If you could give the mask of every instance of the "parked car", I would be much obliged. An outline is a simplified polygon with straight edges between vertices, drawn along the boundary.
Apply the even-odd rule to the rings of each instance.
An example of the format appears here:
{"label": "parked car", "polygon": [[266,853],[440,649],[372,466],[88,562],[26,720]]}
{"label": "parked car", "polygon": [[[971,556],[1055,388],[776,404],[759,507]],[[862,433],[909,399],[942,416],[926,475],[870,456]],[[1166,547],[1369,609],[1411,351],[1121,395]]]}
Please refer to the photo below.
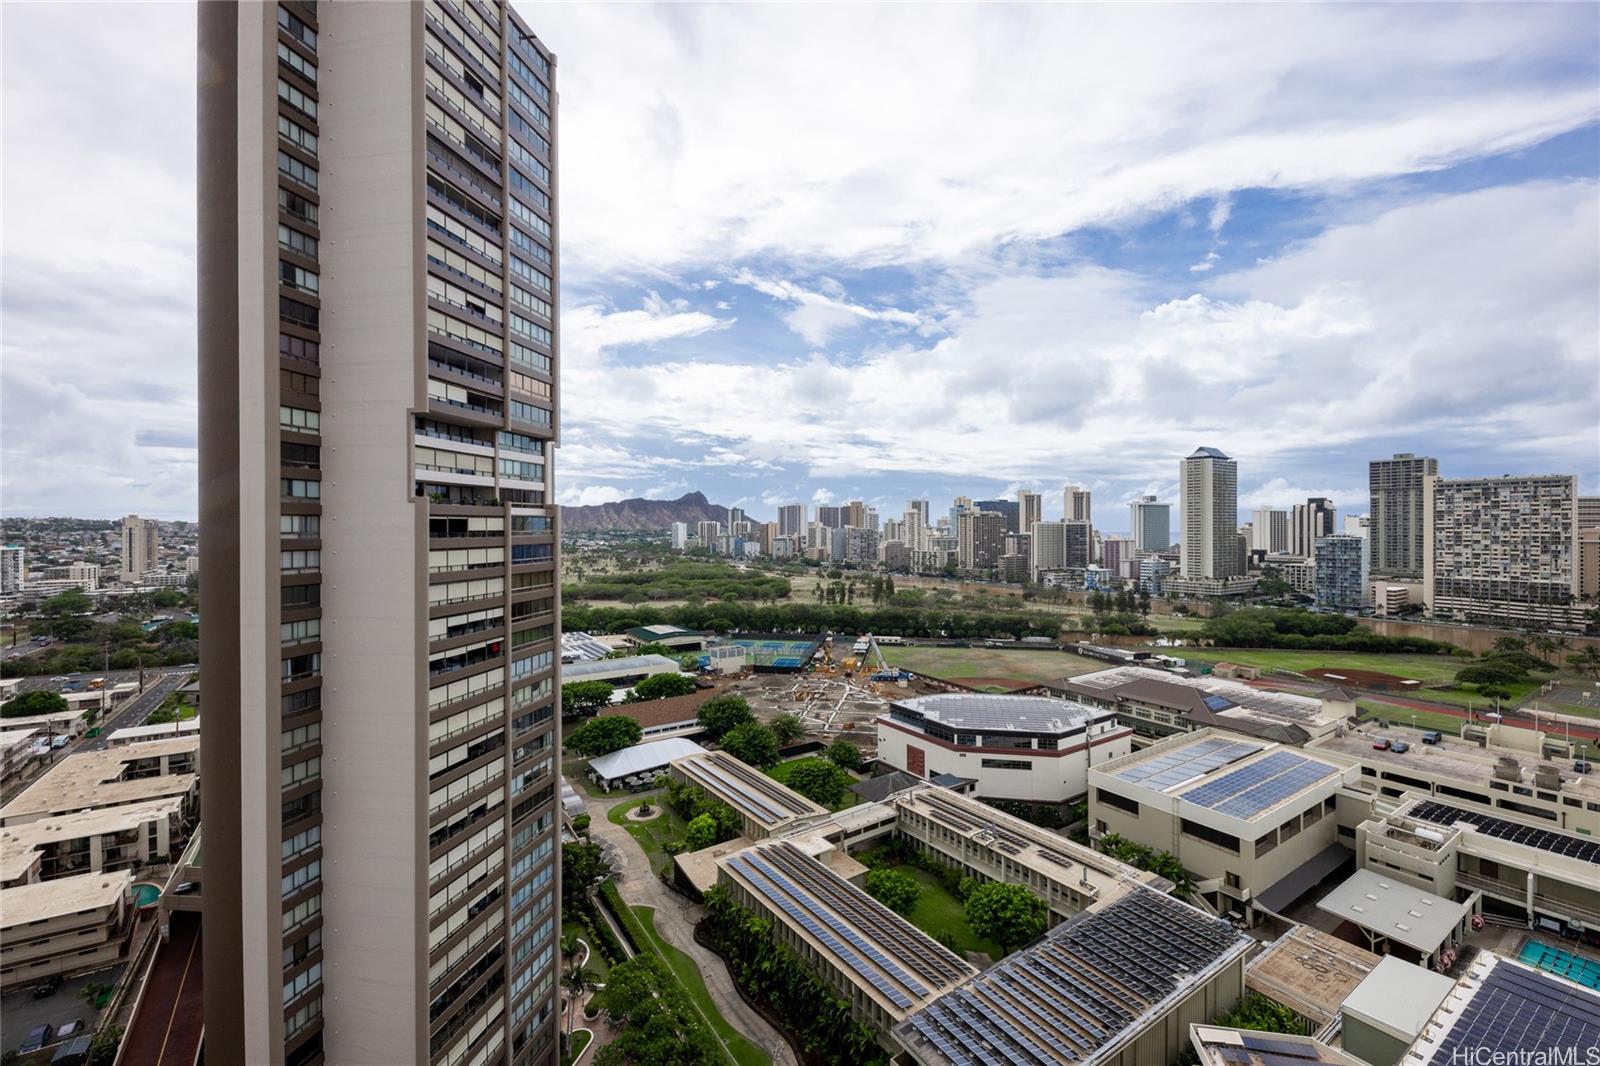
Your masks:
{"label": "parked car", "polygon": [[32,995],[34,999],[43,999],[54,995],[62,983],[60,976],[50,976],[32,987]]}
{"label": "parked car", "polygon": [[18,1049],[20,1053],[24,1055],[39,1051],[51,1040],[53,1029],[49,1024],[41,1024],[31,1030]]}
{"label": "parked car", "polygon": [[1397,739],[1390,744],[1390,750],[1396,753],[1404,753],[1409,750],[1409,743]]}
{"label": "parked car", "polygon": [[1374,750],[1389,750],[1391,747],[1391,743],[1388,738],[1378,738],[1371,743]]}
{"label": "parked car", "polygon": [[1441,743],[1442,737],[1441,733],[1437,731],[1425,731],[1421,737],[1422,744],[1435,745]]}
{"label": "parked car", "polygon": [[56,1031],[56,1040],[61,1041],[68,1040],[83,1034],[85,1030],[85,1022],[81,1019],[74,1019],[58,1027]]}
{"label": "parked car", "polygon": [[54,749],[59,749],[67,745],[71,738],[66,735],[59,735],[52,739],[50,745]]}
{"label": "parked car", "polygon": [[92,1045],[92,1037],[84,1035],[61,1044],[50,1060],[50,1066],[83,1066],[87,1062],[90,1049]]}
{"label": "parked car", "polygon": [[1587,760],[1579,759],[1573,761],[1573,769],[1575,773],[1584,774],[1589,774],[1592,770],[1592,764]]}

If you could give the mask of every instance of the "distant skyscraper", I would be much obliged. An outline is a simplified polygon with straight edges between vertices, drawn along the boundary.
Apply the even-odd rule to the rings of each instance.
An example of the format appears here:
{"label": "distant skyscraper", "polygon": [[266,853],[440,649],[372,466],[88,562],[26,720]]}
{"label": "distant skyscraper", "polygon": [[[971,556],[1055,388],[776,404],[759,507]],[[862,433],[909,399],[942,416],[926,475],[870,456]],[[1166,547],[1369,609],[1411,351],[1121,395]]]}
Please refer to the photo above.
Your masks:
{"label": "distant skyscraper", "polygon": [[1423,499],[1424,479],[1438,474],[1438,459],[1397,452],[1391,459],[1370,461],[1369,466],[1369,556],[1372,575],[1391,579],[1416,581],[1422,578],[1425,553]]}
{"label": "distant skyscraper", "polygon": [[1091,491],[1076,485],[1068,485],[1063,492],[1063,520],[1092,522]]}
{"label": "distant skyscraper", "polygon": [[746,513],[744,509],[739,507],[729,507],[727,517],[727,527],[731,531],[741,524],[747,521]]}
{"label": "distant skyscraper", "polygon": [[818,505],[817,510],[817,522],[830,529],[843,528],[846,523],[846,508],[841,506],[825,505]]}
{"label": "distant skyscraper", "polygon": [[1341,532],[1347,535],[1367,537],[1370,525],[1370,519],[1368,515],[1344,515],[1341,521]]}
{"label": "distant skyscraper", "polygon": [[1367,545],[1364,538],[1348,534],[1334,534],[1319,538],[1315,546],[1314,565],[1314,597],[1317,608],[1336,611],[1358,610],[1368,605]]}
{"label": "distant skyscraper", "polygon": [[1294,505],[1291,522],[1291,553],[1306,559],[1314,558],[1316,541],[1335,532],[1335,521],[1336,513],[1331,501],[1325,498],[1309,498],[1306,503]]}
{"label": "distant skyscraper", "polygon": [[844,525],[856,528],[866,528],[865,516],[866,506],[863,500],[855,500],[850,502],[843,508],[844,514]]}
{"label": "distant skyscraper", "polygon": [[1238,565],[1237,462],[1216,448],[1201,447],[1179,463],[1180,509],[1182,517],[1182,542],[1181,565],[1183,578],[1220,580],[1241,574]]}
{"label": "distant skyscraper", "polygon": [[1042,520],[1042,496],[1038,493],[1023,490],[1019,490],[1018,497],[1018,531],[1025,533],[1030,531],[1034,523]]}
{"label": "distant skyscraper", "polygon": [[0,547],[0,593],[13,593],[21,590],[26,577],[25,548],[18,546]]}
{"label": "distant skyscraper", "polygon": [[159,534],[157,523],[153,520],[142,519],[136,515],[124,517],[121,528],[121,569],[120,580],[125,583],[139,583],[147,571],[152,571],[158,566]]}
{"label": "distant skyscraper", "polygon": [[906,513],[908,517],[908,524],[910,520],[909,516],[913,514],[917,515],[917,524],[923,527],[930,526],[929,516],[930,512],[929,500],[907,500]]}
{"label": "distant skyscraper", "polygon": [[1171,504],[1157,501],[1156,496],[1145,496],[1129,504],[1131,536],[1138,551],[1167,551],[1172,545]]}
{"label": "distant skyscraper", "polygon": [[674,550],[685,550],[689,535],[689,525],[685,522],[677,521],[672,524],[671,531],[671,545]]}
{"label": "distant skyscraper", "polygon": [[972,570],[986,570],[995,567],[1002,552],[1006,528],[1006,518],[998,512],[974,511],[964,511],[960,517],[958,539],[959,567]]}
{"label": "distant skyscraper", "polygon": [[696,532],[699,550],[714,554],[717,550],[717,540],[724,530],[721,522],[711,521],[701,521],[697,523]]}
{"label": "distant skyscraper", "polygon": [[1289,512],[1263,507],[1253,512],[1251,549],[1276,554],[1287,552],[1289,545]]}
{"label": "distant skyscraper", "polygon": [[780,536],[802,535],[806,533],[807,526],[806,519],[806,506],[801,503],[785,504],[779,508],[779,524]]}
{"label": "distant skyscraper", "polygon": [[1458,620],[1491,622],[1505,625],[1540,624],[1579,625],[1581,612],[1574,602],[1581,588],[1577,548],[1576,478],[1569,474],[1449,480],[1430,475],[1424,482],[1425,535],[1430,549],[1424,556],[1423,599],[1431,613]]}
{"label": "distant skyscraper", "polygon": [[1108,537],[1102,541],[1101,551],[1103,565],[1117,577],[1122,578],[1129,577],[1128,568],[1135,556],[1136,543],[1132,538]]}
{"label": "distant skyscraper", "polygon": [[959,526],[961,514],[975,509],[974,501],[969,497],[963,496],[956,496],[948,513],[950,532],[959,535]]}
{"label": "distant skyscraper", "polygon": [[1003,515],[1006,522],[1006,531],[1012,533],[1025,531],[1019,527],[1019,503],[1015,501],[1000,499],[974,501],[974,508],[981,511],[991,511]]}

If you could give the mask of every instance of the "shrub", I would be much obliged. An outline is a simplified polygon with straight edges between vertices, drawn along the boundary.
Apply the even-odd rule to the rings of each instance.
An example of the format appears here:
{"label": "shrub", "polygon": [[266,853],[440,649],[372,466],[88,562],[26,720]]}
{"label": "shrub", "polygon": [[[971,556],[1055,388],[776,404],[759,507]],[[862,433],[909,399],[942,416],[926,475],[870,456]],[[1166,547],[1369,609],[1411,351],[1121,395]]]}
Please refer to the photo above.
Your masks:
{"label": "shrub", "polygon": [[722,750],[759,769],[766,769],[777,764],[779,760],[777,740],[769,728],[753,721],[739,726],[726,734],[721,741]]}
{"label": "shrub", "polygon": [[913,877],[892,869],[881,868],[869,870],[865,879],[865,889],[871,896],[891,909],[901,914],[909,914],[915,907],[921,895],[922,888]]}

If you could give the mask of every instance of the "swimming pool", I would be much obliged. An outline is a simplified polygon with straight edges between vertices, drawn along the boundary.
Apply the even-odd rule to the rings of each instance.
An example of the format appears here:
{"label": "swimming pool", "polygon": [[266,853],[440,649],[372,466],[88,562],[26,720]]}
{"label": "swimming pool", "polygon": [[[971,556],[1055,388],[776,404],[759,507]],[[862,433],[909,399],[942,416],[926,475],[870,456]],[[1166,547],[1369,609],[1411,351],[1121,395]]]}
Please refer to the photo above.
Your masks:
{"label": "swimming pool", "polygon": [[135,907],[143,909],[156,903],[162,892],[161,886],[146,882],[136,882],[131,886],[131,890]]}
{"label": "swimming pool", "polygon": [[1600,962],[1530,939],[1521,952],[1519,958],[1523,962],[1593,989],[1600,990]]}

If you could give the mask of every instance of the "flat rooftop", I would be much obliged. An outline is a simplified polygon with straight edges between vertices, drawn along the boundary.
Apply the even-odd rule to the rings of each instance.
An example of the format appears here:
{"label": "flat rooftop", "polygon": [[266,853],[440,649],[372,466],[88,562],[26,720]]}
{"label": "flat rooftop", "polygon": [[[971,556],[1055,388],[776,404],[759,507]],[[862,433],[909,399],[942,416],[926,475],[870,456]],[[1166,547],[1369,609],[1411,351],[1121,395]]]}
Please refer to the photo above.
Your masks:
{"label": "flat rooftop", "polygon": [[1529,822],[1520,821],[1468,807],[1429,799],[1420,799],[1395,811],[1396,815],[1451,828],[1469,827],[1473,832],[1508,843],[1560,856],[1600,867],[1600,843],[1590,837]]}
{"label": "flat rooftop", "polygon": [[1110,712],[1072,700],[1042,696],[948,693],[892,700],[893,706],[916,714],[927,720],[955,728],[982,733],[986,730],[1043,733],[1063,733],[1082,729],[1090,721],[1111,717]]}
{"label": "flat rooftop", "polygon": [[31,865],[34,854],[45,844],[137,829],[157,819],[168,818],[181,811],[183,801],[177,797],[169,797],[150,803],[101,808],[53,816],[0,827],[0,882],[22,876]]}
{"label": "flat rooftop", "polygon": [[640,673],[678,672],[681,666],[677,661],[660,655],[650,654],[579,662],[565,665],[562,670],[563,682],[581,681],[587,678],[605,678],[613,676],[625,676]]}
{"label": "flat rooftop", "polygon": [[1252,961],[1246,972],[1246,987],[1285,1005],[1322,1026],[1337,1016],[1344,1000],[1368,975],[1379,962],[1380,956],[1325,932],[1303,925],[1296,925]]}
{"label": "flat rooftop", "polygon": [[1468,913],[1465,906],[1390,876],[1362,868],[1316,903],[1319,910],[1425,954],[1434,952]]}
{"label": "flat rooftop", "polygon": [[915,1060],[928,1066],[988,1066],[999,1063],[1095,1063],[1114,1056],[1153,1020],[1251,948],[1253,940],[1227,924],[1154,889],[1138,888],[1103,908],[1082,912],[1060,925],[1034,945],[1015,954],[896,1025],[892,1031]]}
{"label": "flat rooftop", "polygon": [[[1324,737],[1308,745],[1308,750],[1335,753],[1359,760],[1364,764],[1387,770],[1442,778],[1487,794],[1497,763],[1502,756],[1512,758],[1520,769],[1522,786],[1534,787],[1534,770],[1539,767],[1554,768],[1561,774],[1560,793],[1591,802],[1600,802],[1600,784],[1572,772],[1570,762],[1562,763],[1537,757],[1530,753],[1501,748],[1480,748],[1469,742],[1448,736],[1439,744],[1424,745],[1417,741],[1421,731],[1395,728],[1387,729],[1366,728],[1362,731]],[[1373,749],[1372,744],[1376,737],[1401,737],[1412,742],[1406,753]]]}
{"label": "flat rooftop", "polygon": [[678,759],[706,751],[701,746],[683,737],[675,737],[666,739],[649,741],[597,757],[590,761],[590,769],[605,780],[615,780],[643,772],[663,769]]}
{"label": "flat rooftop", "polygon": [[132,872],[125,870],[112,873],[84,874],[0,890],[0,928],[11,929],[50,919],[111,906],[126,894],[132,882]]}
{"label": "flat rooftop", "polygon": [[1241,740],[1209,729],[1168,740],[1100,766],[1095,772],[1108,776],[1115,788],[1137,794],[1145,803],[1162,796],[1247,822],[1263,817],[1309,792],[1341,781],[1348,768],[1293,748],[1251,740]]}
{"label": "flat rooftop", "polygon": [[0,825],[32,820],[42,816],[146,802],[166,797],[187,795],[199,781],[195,773],[153,775],[125,781],[129,763],[166,756],[198,753],[200,739],[196,736],[131,744],[68,756],[0,811]]}
{"label": "flat rooftop", "polygon": [[0,730],[0,751],[27,741],[31,737],[39,730],[31,728],[17,728]]}
{"label": "flat rooftop", "polygon": [[674,761],[671,766],[689,780],[746,817],[750,818],[770,831],[806,819],[827,818],[830,811],[724,751],[703,751]]}
{"label": "flat rooftop", "polygon": [[[1578,985],[1489,952],[1480,952],[1466,974],[1460,979],[1401,1060],[1400,1066],[1450,1066],[1462,1062],[1584,1062],[1593,1048],[1600,1047],[1600,996]],[[1558,1059],[1553,1053],[1572,1056]]]}
{"label": "flat rooftop", "polygon": [[[1188,689],[1223,700],[1206,704],[1213,713],[1242,720],[1255,719],[1300,726],[1314,735],[1337,724],[1341,716],[1325,709],[1323,700],[1288,692],[1256,688],[1237,681],[1212,676],[1186,677],[1153,668],[1129,665],[1074,676],[1057,683],[1068,690],[1075,688],[1115,695],[1122,689],[1144,683],[1146,694],[1153,695],[1159,692],[1146,686],[1157,684]],[[1128,693],[1138,699],[1141,688],[1135,686]]]}
{"label": "flat rooftop", "polygon": [[755,846],[717,860],[722,877],[745,888],[773,914],[892,1017],[901,1018],[977,973],[975,968],[790,841],[776,841]]}
{"label": "flat rooftop", "polygon": [[1414,1041],[1437,1008],[1454,987],[1454,979],[1392,956],[1385,956],[1357,989],[1353,990],[1341,1009],[1406,1043]]}
{"label": "flat rooftop", "polygon": [[888,802],[898,809],[923,816],[939,826],[1018,865],[1025,866],[1052,881],[1071,884],[1077,892],[1092,896],[1097,904],[1103,904],[1141,884],[1166,884],[1159,876],[1121,862],[964,795],[936,785],[926,784],[891,797]]}
{"label": "flat rooftop", "polygon": [[1302,1064],[1330,1064],[1334,1066],[1370,1066],[1362,1060],[1309,1036],[1262,1032],[1195,1024],[1190,1027],[1191,1043],[1202,1066],[1298,1066]]}
{"label": "flat rooftop", "polygon": [[195,735],[200,732],[200,716],[171,723],[127,727],[113,731],[107,739],[110,744],[140,742],[168,737]]}

